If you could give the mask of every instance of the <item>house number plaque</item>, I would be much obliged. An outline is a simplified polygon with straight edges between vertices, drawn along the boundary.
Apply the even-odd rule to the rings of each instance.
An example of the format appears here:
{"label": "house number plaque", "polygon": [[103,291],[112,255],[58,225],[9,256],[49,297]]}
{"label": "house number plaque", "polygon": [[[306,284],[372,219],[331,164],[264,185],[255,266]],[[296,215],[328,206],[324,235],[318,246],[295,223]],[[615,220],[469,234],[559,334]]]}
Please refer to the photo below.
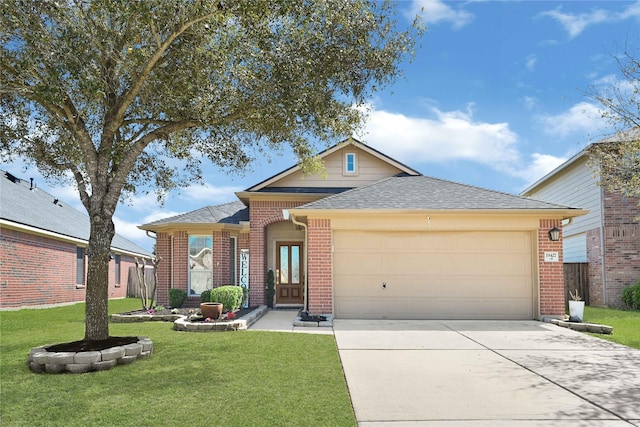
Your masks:
{"label": "house number plaque", "polygon": [[544,255],[544,261],[547,262],[558,262],[559,260],[559,256],[558,252],[545,252]]}

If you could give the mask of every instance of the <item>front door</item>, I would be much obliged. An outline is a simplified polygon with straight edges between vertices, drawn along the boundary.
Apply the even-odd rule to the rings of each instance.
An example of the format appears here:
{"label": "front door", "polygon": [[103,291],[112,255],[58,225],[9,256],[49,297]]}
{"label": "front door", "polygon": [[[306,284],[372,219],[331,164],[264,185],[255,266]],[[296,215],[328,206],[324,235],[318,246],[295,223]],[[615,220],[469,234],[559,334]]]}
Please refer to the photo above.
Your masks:
{"label": "front door", "polygon": [[281,242],[277,244],[276,299],[276,304],[303,304],[303,290],[304,274],[302,268],[302,255],[303,251],[301,242]]}

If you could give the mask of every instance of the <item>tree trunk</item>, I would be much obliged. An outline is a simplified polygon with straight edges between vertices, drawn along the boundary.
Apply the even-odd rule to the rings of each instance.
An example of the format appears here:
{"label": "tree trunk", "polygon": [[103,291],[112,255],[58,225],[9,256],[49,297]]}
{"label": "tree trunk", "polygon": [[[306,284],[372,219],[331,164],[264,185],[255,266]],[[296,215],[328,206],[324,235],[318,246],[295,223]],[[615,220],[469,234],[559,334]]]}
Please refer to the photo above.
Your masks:
{"label": "tree trunk", "polygon": [[115,227],[110,216],[103,213],[91,213],[90,217],[91,227],[88,247],[87,251],[88,263],[86,295],[85,340],[103,340],[109,338],[108,309],[108,300],[110,249],[112,240],[115,234]]}

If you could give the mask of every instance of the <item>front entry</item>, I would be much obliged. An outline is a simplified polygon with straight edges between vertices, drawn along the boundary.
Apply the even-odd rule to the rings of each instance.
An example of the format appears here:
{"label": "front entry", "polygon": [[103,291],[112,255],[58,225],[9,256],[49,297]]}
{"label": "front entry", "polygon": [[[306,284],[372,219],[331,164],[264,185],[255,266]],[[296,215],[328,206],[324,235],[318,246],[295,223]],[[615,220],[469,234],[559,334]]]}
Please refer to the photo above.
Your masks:
{"label": "front entry", "polygon": [[276,250],[277,257],[276,268],[276,304],[303,304],[303,290],[304,274],[302,270],[302,258],[303,250],[301,242],[278,242]]}

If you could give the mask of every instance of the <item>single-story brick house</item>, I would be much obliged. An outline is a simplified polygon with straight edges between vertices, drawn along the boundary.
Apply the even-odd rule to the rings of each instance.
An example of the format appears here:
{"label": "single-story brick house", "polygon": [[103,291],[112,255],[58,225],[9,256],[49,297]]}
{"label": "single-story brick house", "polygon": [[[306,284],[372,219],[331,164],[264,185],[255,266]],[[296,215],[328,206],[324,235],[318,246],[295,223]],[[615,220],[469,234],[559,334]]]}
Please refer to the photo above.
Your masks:
{"label": "single-story brick house", "polygon": [[613,137],[591,144],[526,189],[521,194],[528,197],[553,203],[581,206],[590,212],[563,226],[563,258],[565,263],[587,263],[589,303],[598,306],[602,305],[621,306],[620,296],[622,288],[634,283],[640,278],[640,209],[638,205],[640,199],[611,192],[599,185],[593,166],[589,164],[589,151],[593,144],[605,144],[616,141],[627,133],[620,133]]}
{"label": "single-story brick house", "polygon": [[201,290],[226,284],[248,285],[251,305],[264,304],[267,270],[274,270],[276,278],[275,305],[279,307],[303,307],[313,314],[332,314],[338,318],[455,319],[534,319],[546,316],[564,316],[562,240],[550,241],[549,230],[560,227],[563,220],[585,214],[583,210],[428,177],[372,148],[352,138],[321,153],[327,176],[304,176],[298,166],[294,166],[236,194],[238,201],[200,209],[140,226],[157,234],[157,254],[164,259],[159,268],[159,302],[166,302],[169,287],[188,291],[189,304],[197,304]]}
{"label": "single-story brick house", "polygon": [[[37,187],[32,181],[26,181],[4,171],[0,171],[0,309],[15,309],[29,307],[42,307],[84,301],[87,269],[86,249],[90,230],[89,217]],[[120,235],[115,235],[112,245],[112,261],[110,265],[108,294],[110,298],[121,298],[126,296],[129,266],[135,266],[134,257],[150,259],[152,254]]]}

